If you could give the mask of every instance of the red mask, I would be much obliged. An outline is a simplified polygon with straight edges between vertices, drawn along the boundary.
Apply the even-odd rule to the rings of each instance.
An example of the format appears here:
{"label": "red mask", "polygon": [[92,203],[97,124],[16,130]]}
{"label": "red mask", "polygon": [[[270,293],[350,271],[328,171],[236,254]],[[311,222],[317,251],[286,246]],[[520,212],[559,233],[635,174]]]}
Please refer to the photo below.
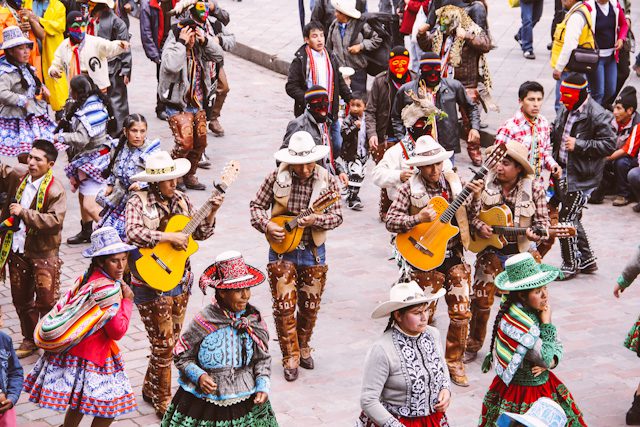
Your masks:
{"label": "red mask", "polygon": [[393,77],[399,80],[405,76],[408,71],[409,61],[410,61],[409,57],[402,55],[397,55],[389,59],[389,70]]}
{"label": "red mask", "polygon": [[586,85],[580,87],[570,84],[566,84],[563,82],[560,87],[560,101],[569,111],[573,111],[577,106],[581,105],[586,97],[587,92]]}

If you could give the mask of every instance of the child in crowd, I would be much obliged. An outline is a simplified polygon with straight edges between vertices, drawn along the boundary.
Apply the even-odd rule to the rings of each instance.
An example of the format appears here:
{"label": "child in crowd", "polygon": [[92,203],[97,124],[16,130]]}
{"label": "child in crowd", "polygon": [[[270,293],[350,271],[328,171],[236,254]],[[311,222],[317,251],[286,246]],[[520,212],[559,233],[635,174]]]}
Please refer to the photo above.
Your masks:
{"label": "child in crowd", "polygon": [[[23,379],[23,370],[13,347],[13,342],[10,336],[0,330],[0,427],[17,427],[16,413],[14,408],[18,401],[22,389]],[[2,321],[0,318],[0,326],[2,326]]]}
{"label": "child in crowd", "polygon": [[364,178],[364,167],[369,156],[366,135],[364,112],[366,104],[363,94],[354,93],[349,103],[349,110],[348,114],[343,121],[341,127],[341,131],[343,142],[337,163],[338,174],[342,176],[340,180],[348,182],[348,191],[347,200],[349,208],[359,211],[363,209],[363,205],[358,195],[361,186]]}

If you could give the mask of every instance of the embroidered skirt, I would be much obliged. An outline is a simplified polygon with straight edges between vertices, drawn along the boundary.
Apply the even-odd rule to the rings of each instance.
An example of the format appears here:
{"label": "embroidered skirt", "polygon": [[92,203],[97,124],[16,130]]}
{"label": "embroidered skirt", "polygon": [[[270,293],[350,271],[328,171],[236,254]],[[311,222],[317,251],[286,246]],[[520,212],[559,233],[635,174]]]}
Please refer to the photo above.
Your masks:
{"label": "embroidered skirt", "polygon": [[[438,412],[427,416],[407,418],[409,417],[399,417],[398,420],[401,424],[407,427],[450,427],[445,413]],[[380,427],[372,421],[362,412],[354,427]]]}
{"label": "embroidered skirt", "polygon": [[512,384],[508,386],[496,375],[486,394],[483,401],[481,416],[479,422],[479,426],[495,427],[498,417],[505,412],[523,414],[530,408],[533,403],[541,397],[546,397],[552,399],[562,407],[567,417],[567,427],[587,426],[581,412],[577,406],[573,397],[567,388],[553,373],[549,372],[549,377],[546,383],[536,386],[527,386]]}
{"label": "embroidered skirt", "polygon": [[26,378],[24,384],[24,389],[29,395],[29,400],[44,408],[53,409],[57,411],[65,411],[69,408],[74,409],[85,415],[104,418],[114,418],[132,411],[137,407],[131,385],[125,370],[120,354],[107,358],[104,366],[99,366],[90,361],[65,353],[58,354],[45,352],[36,363],[33,369]]}
{"label": "embroidered skirt", "polygon": [[99,183],[103,183],[107,180],[102,177],[102,173],[109,165],[110,161],[109,150],[105,148],[106,149],[97,150],[84,154],[79,155],[64,168],[67,178],[74,179],[79,182],[87,178],[93,179]]}
{"label": "embroidered skirt", "polygon": [[229,426],[238,427],[277,427],[278,425],[275,415],[269,401],[257,406],[253,401],[253,396],[247,399],[229,406],[220,406],[201,399],[179,387],[161,422],[161,427],[225,427]]}
{"label": "embroidered skirt", "polygon": [[[30,153],[34,139],[44,139],[50,141],[54,141],[54,137],[53,132],[56,126],[48,117],[44,116],[33,116],[21,119],[17,118],[0,118],[0,156],[6,156],[15,157],[21,154]],[[66,150],[67,146],[59,143],[54,143],[59,152]]]}
{"label": "embroidered skirt", "polygon": [[634,324],[630,330],[627,337],[624,342],[624,346],[630,350],[636,353],[640,357],[639,347],[640,339],[640,316]]}

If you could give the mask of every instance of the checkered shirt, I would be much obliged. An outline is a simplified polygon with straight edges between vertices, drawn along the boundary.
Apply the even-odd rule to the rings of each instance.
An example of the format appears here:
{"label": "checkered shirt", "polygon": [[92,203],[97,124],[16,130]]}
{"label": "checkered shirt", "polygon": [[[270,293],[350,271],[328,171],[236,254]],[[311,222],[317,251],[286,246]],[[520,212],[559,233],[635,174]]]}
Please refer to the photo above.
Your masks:
{"label": "checkered shirt", "polygon": [[565,145],[567,140],[570,136],[571,131],[578,117],[587,104],[586,99],[581,106],[577,109],[568,113],[567,119],[564,126],[563,131],[561,143],[559,149],[559,159],[561,163],[566,167],[568,160],[568,152]]}
{"label": "checkered shirt", "polygon": [[[251,222],[252,226],[262,233],[266,233],[267,227],[271,217],[271,209],[274,204],[274,199],[273,188],[276,178],[277,170],[268,175],[260,187],[256,195],[255,199],[250,202],[250,208]],[[292,171],[292,185],[287,207],[289,213],[296,215],[309,207],[314,183],[319,177],[317,169],[311,178],[301,182]],[[327,209],[323,214],[317,214],[317,220],[312,227],[307,227],[304,231],[302,239],[302,243],[306,246],[312,243],[311,228],[326,230],[331,230],[339,226],[343,221],[341,205],[341,201],[339,201]],[[340,192],[337,181],[334,176],[329,176],[330,182],[329,189],[338,193]]]}

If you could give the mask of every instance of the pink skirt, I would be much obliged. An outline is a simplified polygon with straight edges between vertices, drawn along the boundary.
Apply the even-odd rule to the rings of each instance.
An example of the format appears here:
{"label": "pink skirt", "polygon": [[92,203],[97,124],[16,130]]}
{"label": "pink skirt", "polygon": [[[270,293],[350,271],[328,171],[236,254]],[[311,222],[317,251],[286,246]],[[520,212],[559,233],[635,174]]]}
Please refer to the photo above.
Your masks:
{"label": "pink skirt", "polygon": [[17,420],[15,410],[15,408],[11,408],[11,409],[7,411],[3,414],[0,414],[0,427],[17,427]]}

